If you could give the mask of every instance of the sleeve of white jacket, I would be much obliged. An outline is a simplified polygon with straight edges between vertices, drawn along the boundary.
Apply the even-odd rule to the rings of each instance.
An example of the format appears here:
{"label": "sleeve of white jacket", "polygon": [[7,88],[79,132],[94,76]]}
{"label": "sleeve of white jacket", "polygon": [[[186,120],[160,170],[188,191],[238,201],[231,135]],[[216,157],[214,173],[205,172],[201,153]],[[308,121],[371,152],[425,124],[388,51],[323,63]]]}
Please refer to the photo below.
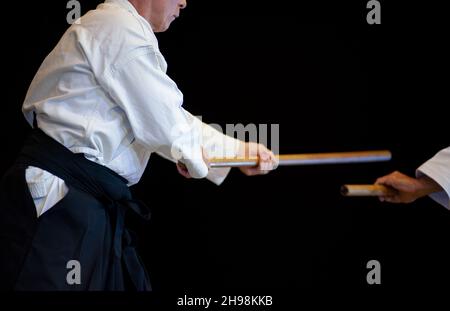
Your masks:
{"label": "sleeve of white jacket", "polygon": [[[209,157],[236,157],[238,154],[239,148],[241,141],[226,135],[212,126],[202,122],[199,118],[195,117],[187,111],[183,110],[190,123],[201,131],[201,144]],[[231,169],[232,168],[211,168],[206,178],[217,185],[219,185],[224,181]],[[163,154],[159,153],[158,154],[167,159],[176,162],[176,160],[172,157],[167,157]]]}
{"label": "sleeve of white jacket", "polygon": [[416,172],[416,176],[419,177],[425,175],[432,179],[436,182],[442,187],[443,191],[435,193],[430,194],[430,197],[445,207],[450,210],[450,147],[449,147],[442,150],[429,160],[423,164],[418,168]]}
{"label": "sleeve of white jacket", "polygon": [[181,160],[186,166],[191,176],[195,178],[203,178],[207,176],[209,170],[203,160],[198,130],[186,116],[182,107],[183,97],[177,86],[165,73],[161,68],[159,60],[152,46],[138,48],[129,54],[126,60],[114,65],[105,76],[106,86],[108,92],[119,106],[125,111],[136,140],[152,152],[159,152],[164,154],[168,157],[174,157]]}

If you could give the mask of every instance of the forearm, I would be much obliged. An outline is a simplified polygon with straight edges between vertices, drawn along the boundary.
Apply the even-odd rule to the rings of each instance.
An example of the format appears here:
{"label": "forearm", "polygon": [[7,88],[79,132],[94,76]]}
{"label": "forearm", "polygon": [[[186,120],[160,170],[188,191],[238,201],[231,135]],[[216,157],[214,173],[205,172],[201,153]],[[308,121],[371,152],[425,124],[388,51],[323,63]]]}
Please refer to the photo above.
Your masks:
{"label": "forearm", "polygon": [[434,180],[431,178],[425,175],[424,175],[417,178],[418,184],[418,186],[416,192],[418,198],[426,196],[433,193],[443,191],[442,187]]}

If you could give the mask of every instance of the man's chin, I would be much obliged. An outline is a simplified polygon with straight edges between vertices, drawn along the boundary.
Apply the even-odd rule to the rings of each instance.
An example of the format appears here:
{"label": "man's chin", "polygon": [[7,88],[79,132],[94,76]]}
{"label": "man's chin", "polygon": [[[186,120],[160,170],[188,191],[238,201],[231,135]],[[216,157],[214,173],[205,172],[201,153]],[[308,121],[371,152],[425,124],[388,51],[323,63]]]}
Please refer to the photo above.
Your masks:
{"label": "man's chin", "polygon": [[168,22],[164,24],[154,28],[153,31],[156,33],[164,32],[168,30],[171,24],[171,22]]}

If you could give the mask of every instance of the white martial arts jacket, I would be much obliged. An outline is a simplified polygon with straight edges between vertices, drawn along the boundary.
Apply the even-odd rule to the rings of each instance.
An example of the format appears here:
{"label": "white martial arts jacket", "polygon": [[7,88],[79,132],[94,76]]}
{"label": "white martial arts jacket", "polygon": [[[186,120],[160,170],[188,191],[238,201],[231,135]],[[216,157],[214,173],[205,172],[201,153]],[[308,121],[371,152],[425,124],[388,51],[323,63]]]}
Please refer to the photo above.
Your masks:
{"label": "white martial arts jacket", "polygon": [[[151,154],[155,152],[174,161],[181,155],[191,176],[195,178],[207,178],[217,184],[222,183],[230,169],[208,169],[202,158],[201,147],[205,149],[209,156],[236,156],[239,144],[237,140],[221,133],[194,117],[182,107],[183,95],[175,83],[166,74],[167,64],[159,49],[157,40],[150,25],[127,0],[107,0],[95,10],[89,12],[68,29],[52,52],[48,55],[39,69],[30,86],[23,105],[23,112],[28,122],[33,124],[33,111],[37,116],[38,126],[48,135],[75,153],[84,153],[86,158],[111,169],[129,181],[129,185],[136,184],[140,180]],[[66,194],[67,188],[62,180],[39,168],[31,167],[26,170],[26,177],[39,217]]]}
{"label": "white martial arts jacket", "polygon": [[423,164],[418,168],[416,172],[416,176],[419,177],[425,175],[429,177],[439,184],[442,187],[443,191],[431,194],[430,193],[430,197],[445,207],[450,210],[450,147],[449,147],[442,150],[429,160]]}

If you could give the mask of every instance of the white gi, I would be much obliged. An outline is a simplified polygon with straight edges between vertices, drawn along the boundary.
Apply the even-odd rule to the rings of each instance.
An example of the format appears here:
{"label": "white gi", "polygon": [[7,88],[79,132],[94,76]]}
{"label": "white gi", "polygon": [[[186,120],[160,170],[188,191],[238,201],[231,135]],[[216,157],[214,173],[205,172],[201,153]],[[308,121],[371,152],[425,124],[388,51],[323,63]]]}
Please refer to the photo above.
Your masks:
{"label": "white gi", "polygon": [[[226,136],[200,121],[182,108],[183,96],[175,83],[166,74],[167,64],[158,47],[158,43],[150,25],[127,0],[107,0],[95,10],[89,12],[68,29],[52,52],[45,59],[32,82],[23,105],[23,111],[28,123],[33,124],[33,111],[37,116],[38,126],[48,135],[75,153],[84,153],[86,158],[111,169],[129,181],[129,185],[137,184],[143,174],[151,153],[156,152],[166,158],[175,160],[171,151],[173,147],[181,156],[193,178],[207,178],[217,184],[222,183],[230,169],[208,169],[202,158],[201,145],[210,156],[236,156],[239,142],[233,138]],[[36,205],[38,217],[63,198],[67,191],[64,181],[39,168],[31,167],[26,170],[27,183]]]}
{"label": "white gi", "polygon": [[430,194],[430,197],[445,207],[450,210],[450,147],[444,149],[439,152],[432,158],[423,164],[418,168],[416,172],[416,176],[419,177],[425,175],[429,177],[439,184],[442,187],[443,191],[435,193]]}

